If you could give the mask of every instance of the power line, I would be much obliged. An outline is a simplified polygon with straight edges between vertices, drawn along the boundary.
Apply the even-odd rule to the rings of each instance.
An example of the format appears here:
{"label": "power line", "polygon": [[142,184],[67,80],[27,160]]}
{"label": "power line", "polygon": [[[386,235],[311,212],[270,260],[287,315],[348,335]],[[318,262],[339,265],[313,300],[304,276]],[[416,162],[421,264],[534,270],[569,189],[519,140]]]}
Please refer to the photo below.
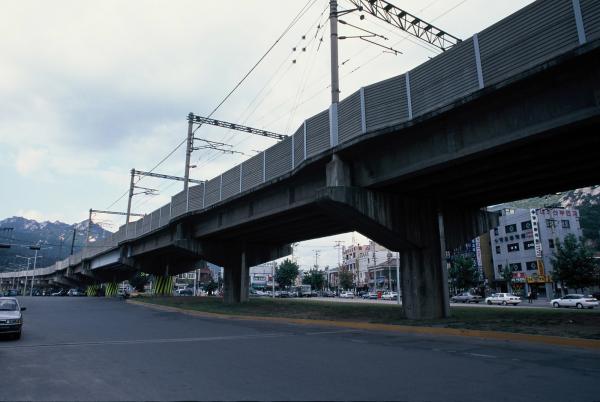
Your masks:
{"label": "power line", "polygon": [[[317,0],[308,0],[307,2],[293,19],[283,32],[262,56],[234,87],[221,101],[207,117],[211,117],[227,100],[266,57],[287,33],[308,10],[315,4]],[[179,149],[182,145],[186,143],[187,138],[185,138],[170,152],[153,167],[149,172],[152,172],[163,163]],[[126,196],[130,192],[127,190],[105,209],[109,209]],[[137,179],[136,184],[143,179],[144,175]],[[199,125],[195,131],[200,127]]]}

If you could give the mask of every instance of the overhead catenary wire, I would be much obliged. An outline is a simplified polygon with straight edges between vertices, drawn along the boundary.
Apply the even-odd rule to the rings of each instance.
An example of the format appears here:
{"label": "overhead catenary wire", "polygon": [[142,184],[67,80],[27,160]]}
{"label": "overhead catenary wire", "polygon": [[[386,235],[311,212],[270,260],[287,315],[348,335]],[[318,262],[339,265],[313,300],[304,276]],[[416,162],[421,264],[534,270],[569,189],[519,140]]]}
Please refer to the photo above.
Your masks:
{"label": "overhead catenary wire", "polygon": [[[315,4],[317,0],[308,0],[305,4],[288,25],[283,32],[252,67],[233,88],[218,104],[207,117],[211,117],[231,96],[250,75],[267,56],[280,41],[306,12]],[[174,154],[182,145],[186,143],[187,138],[184,138],[178,145],[155,165],[149,172],[152,172]],[[105,209],[109,209],[130,193],[128,189]],[[139,183],[145,176],[141,176],[135,183]],[[199,125],[196,130],[200,127]]]}

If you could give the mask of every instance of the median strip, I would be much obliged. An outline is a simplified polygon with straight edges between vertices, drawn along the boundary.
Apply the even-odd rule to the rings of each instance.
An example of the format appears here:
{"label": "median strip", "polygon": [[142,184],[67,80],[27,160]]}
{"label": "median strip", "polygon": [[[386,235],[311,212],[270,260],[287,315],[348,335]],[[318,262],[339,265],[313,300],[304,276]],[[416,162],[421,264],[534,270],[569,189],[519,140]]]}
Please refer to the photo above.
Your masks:
{"label": "median strip", "polygon": [[594,339],[572,338],[544,335],[471,329],[392,324],[367,322],[298,318],[274,316],[246,315],[200,311],[192,309],[158,304],[154,301],[127,300],[131,304],[147,307],[158,311],[175,312],[197,317],[233,320],[258,321],[341,328],[371,331],[380,331],[429,335],[455,336],[507,341],[529,342],[533,343],[600,350],[600,340]]}

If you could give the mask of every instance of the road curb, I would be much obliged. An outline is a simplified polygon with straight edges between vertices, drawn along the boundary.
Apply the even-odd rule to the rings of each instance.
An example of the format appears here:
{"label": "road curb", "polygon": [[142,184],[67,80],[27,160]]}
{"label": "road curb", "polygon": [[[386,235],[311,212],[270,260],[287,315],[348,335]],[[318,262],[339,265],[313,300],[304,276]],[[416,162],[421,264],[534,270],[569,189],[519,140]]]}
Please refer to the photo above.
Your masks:
{"label": "road curb", "polygon": [[413,326],[343,321],[336,321],[257,316],[235,315],[205,312],[155,304],[136,300],[127,300],[127,303],[145,307],[160,311],[175,312],[198,317],[213,318],[230,320],[261,321],[281,323],[289,323],[303,325],[311,325],[341,328],[416,334],[451,336],[469,337],[496,340],[512,341],[571,347],[600,350],[600,340],[528,334],[493,331],[446,328]]}

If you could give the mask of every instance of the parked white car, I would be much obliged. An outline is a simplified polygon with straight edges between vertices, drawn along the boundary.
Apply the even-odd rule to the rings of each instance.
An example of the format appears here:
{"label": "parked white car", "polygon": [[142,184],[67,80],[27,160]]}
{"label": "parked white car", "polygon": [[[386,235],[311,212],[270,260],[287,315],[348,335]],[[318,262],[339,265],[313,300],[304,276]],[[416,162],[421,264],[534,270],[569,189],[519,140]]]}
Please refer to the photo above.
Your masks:
{"label": "parked white car", "polygon": [[349,291],[344,291],[346,292],[341,292],[339,297],[342,298],[354,298],[354,296],[353,292]]}
{"label": "parked white car", "polygon": [[554,308],[565,307],[575,307],[579,309],[587,308],[591,309],[599,306],[598,300],[591,296],[585,296],[582,294],[567,294],[566,296],[556,299],[551,300],[550,304],[551,303]]}
{"label": "parked white car", "polygon": [[508,304],[517,305],[521,302],[521,298],[517,296],[507,293],[495,293],[485,299],[485,302],[489,305],[493,304],[508,305]]}
{"label": "parked white car", "polygon": [[382,299],[385,300],[397,300],[398,296],[399,295],[395,292],[391,292],[387,291],[382,294]]}

